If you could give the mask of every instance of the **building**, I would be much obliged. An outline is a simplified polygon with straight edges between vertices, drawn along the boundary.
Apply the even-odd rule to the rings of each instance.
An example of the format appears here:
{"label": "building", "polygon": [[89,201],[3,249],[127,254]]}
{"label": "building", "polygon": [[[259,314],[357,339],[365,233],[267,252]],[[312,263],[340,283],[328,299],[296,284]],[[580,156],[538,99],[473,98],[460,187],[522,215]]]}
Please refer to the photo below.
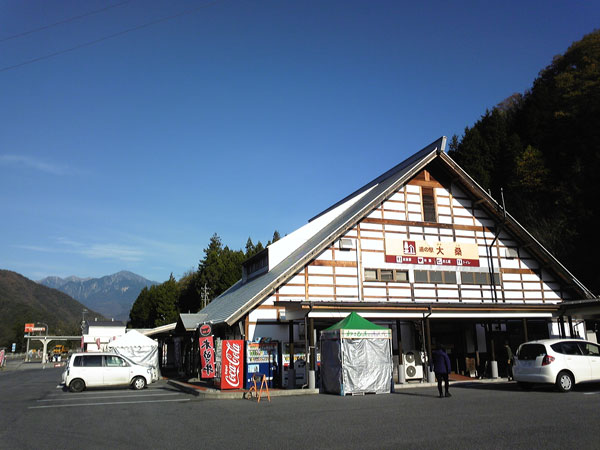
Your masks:
{"label": "building", "polygon": [[126,325],[119,321],[101,321],[95,320],[93,321],[85,321],[83,330],[82,341],[82,350],[91,352],[106,351],[108,343],[115,340],[117,337],[125,335],[126,331]]}
{"label": "building", "polygon": [[443,137],[311,219],[306,225],[274,243],[244,263],[242,279],[196,315],[196,322],[211,323],[219,337],[253,340],[263,337],[294,344],[287,347],[287,352],[313,350],[318,340],[318,332],[353,311],[393,330],[394,354],[406,379],[423,377],[422,364],[434,343],[444,344],[450,354],[454,371],[465,374],[481,374],[496,363],[486,366],[486,361],[502,361],[498,354],[507,341],[514,350],[522,341],[553,336],[589,336],[583,316],[570,315],[568,305],[597,308],[597,298],[443,151],[447,139]]}

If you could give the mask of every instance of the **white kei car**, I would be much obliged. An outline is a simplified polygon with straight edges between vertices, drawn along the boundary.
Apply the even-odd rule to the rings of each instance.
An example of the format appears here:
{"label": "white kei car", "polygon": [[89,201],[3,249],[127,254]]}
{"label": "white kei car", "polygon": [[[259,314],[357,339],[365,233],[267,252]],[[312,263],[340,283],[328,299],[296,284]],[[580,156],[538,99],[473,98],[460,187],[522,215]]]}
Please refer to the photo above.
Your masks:
{"label": "white kei car", "polygon": [[136,390],[144,389],[146,385],[152,382],[152,368],[145,366],[139,365],[124,357],[113,353],[73,353],[69,359],[62,374],[62,383],[73,392],[80,392],[89,387],[94,387],[127,385]]}
{"label": "white kei car", "polygon": [[587,382],[600,382],[600,346],[595,343],[578,339],[546,339],[542,340],[532,341],[521,344],[517,351],[513,368],[513,377],[523,389],[529,389],[536,383],[554,384],[560,392],[570,392],[575,384]]}

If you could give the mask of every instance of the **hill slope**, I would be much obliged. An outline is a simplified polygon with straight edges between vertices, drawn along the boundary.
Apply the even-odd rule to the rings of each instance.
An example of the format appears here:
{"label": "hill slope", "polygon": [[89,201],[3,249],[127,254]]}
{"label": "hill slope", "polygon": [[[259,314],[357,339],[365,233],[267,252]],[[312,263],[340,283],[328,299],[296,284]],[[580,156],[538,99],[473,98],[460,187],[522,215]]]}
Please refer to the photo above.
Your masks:
{"label": "hill slope", "polygon": [[[43,322],[47,324],[51,335],[74,335],[81,334],[82,311],[86,308],[83,304],[63,293],[39,284],[15,272],[0,269],[0,346],[8,346],[13,342],[17,342],[17,351],[22,349],[24,330],[24,323]],[[103,317],[96,312],[90,311],[86,317]]]}
{"label": "hill slope", "polygon": [[57,277],[48,277],[38,282],[43,285],[57,289],[67,294],[108,318],[127,321],[131,307],[141,291],[145,287],[149,287],[158,283],[148,280],[143,277],[127,271],[122,271],[117,273],[99,278],[89,278],[83,279],[75,277],[69,277],[65,279]]}

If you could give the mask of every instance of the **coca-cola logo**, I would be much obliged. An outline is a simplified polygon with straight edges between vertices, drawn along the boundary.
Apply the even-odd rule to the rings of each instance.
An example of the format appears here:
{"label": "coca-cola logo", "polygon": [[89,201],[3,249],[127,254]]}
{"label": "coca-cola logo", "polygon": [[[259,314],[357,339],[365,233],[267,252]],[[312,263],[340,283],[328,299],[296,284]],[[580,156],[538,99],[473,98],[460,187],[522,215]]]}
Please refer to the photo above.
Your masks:
{"label": "coca-cola logo", "polygon": [[232,343],[226,342],[225,355],[225,359],[227,363],[225,367],[225,377],[228,383],[232,386],[238,386],[240,380],[239,376],[241,353],[241,345],[238,343]]}
{"label": "coca-cola logo", "polygon": [[203,338],[212,334],[212,330],[210,324],[203,324],[200,328],[200,334]]}

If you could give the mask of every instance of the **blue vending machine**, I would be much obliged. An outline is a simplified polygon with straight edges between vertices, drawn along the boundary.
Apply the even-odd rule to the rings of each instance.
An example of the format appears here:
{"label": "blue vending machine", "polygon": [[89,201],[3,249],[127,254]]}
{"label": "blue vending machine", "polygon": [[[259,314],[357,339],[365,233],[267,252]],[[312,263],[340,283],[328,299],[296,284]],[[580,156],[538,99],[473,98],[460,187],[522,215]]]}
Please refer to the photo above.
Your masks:
{"label": "blue vending machine", "polygon": [[258,341],[260,342],[246,341],[246,365],[245,372],[246,376],[245,383],[245,388],[248,389],[254,384],[252,379],[255,374],[266,375],[269,388],[274,388],[274,381],[276,382],[278,374],[279,361],[278,342],[274,341]]}

